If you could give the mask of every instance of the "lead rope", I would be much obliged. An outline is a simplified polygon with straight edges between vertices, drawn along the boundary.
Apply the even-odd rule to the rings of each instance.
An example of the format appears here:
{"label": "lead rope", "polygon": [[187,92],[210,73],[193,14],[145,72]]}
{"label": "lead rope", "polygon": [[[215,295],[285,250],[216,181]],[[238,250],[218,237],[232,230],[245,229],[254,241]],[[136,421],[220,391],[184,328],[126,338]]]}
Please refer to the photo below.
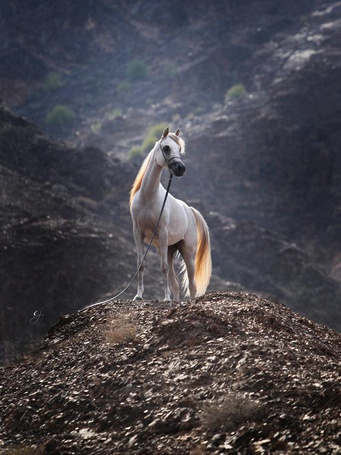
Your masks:
{"label": "lead rope", "polygon": [[142,259],[133,277],[126,287],[118,294],[106,300],[88,305],[79,311],[83,311],[89,308],[101,305],[116,299],[121,296],[125,292],[126,292],[131,285],[134,281],[142,265],[151,246],[157,231],[161,218],[166,202],[169,192],[172,180],[173,174],[171,171],[170,175],[163,204],[161,208],[160,214],[153,232],[152,237],[149,243]]}

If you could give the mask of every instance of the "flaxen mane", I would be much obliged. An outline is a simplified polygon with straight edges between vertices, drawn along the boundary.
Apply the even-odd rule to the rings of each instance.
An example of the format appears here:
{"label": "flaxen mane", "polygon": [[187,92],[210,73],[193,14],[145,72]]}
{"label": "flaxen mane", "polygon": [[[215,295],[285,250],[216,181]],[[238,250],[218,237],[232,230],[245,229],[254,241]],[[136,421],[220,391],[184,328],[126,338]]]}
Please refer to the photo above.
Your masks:
{"label": "flaxen mane", "polygon": [[139,171],[136,177],[130,193],[130,197],[129,204],[130,208],[131,208],[134,196],[139,189],[140,189],[144,175],[149,164],[153,151],[153,149],[147,156],[143,162]]}

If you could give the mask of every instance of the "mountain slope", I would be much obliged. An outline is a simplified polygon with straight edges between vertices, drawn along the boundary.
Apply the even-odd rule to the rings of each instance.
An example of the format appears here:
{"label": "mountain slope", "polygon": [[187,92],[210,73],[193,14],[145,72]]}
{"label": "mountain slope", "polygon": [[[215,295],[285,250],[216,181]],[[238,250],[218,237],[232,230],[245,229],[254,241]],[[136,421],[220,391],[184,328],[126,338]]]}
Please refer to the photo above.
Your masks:
{"label": "mountain slope", "polygon": [[[101,151],[94,149],[76,150],[48,139],[32,124],[0,107],[0,173],[1,177],[0,194],[0,268],[1,272],[0,299],[0,358],[8,360],[41,339],[62,314],[99,300],[107,294],[114,295],[120,291],[128,281],[136,262],[132,236],[127,234],[121,224],[123,219],[128,223],[129,215],[127,201],[130,183],[133,177],[129,165],[123,166],[119,160],[110,160]],[[151,252],[148,267],[156,274],[159,269],[155,256]],[[38,324],[29,324],[35,312],[43,314]],[[104,210],[101,204],[108,195],[109,201]],[[108,223],[115,212],[116,224]]]}

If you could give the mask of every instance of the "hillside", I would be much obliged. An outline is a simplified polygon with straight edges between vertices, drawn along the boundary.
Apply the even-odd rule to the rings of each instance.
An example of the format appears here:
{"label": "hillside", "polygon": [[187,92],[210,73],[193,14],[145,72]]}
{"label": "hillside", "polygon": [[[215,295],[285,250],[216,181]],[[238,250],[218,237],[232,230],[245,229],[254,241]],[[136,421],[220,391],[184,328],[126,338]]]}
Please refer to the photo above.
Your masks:
{"label": "hillside", "polygon": [[[1,276],[0,295],[0,358],[10,359],[42,337],[62,314],[75,311],[91,302],[112,296],[123,288],[135,270],[135,255],[127,197],[142,156],[129,160],[131,148],[141,145],[151,126],[164,122],[180,128],[187,144],[186,175],[172,183],[172,193],[201,210],[209,224],[212,236],[214,275],[210,289],[246,289],[271,297],[312,320],[341,331],[340,218],[341,175],[340,156],[340,2],[317,0],[215,1],[188,2],[144,1],[83,1],[31,2],[18,0],[6,2],[0,12],[1,61],[0,80],[0,165],[1,182],[0,215]],[[148,259],[146,298],[161,299],[161,274],[154,252]],[[47,122],[47,116],[58,104],[72,109],[72,119],[64,124]],[[146,72],[137,76],[127,70],[138,60]],[[28,323],[37,310],[45,315],[35,326]],[[226,96],[235,85],[243,87],[238,96]],[[132,298],[133,288],[123,297]]]}
{"label": "hillside", "polygon": [[[0,238],[1,255],[0,260],[1,277],[0,296],[0,360],[9,360],[41,339],[61,315],[79,308],[102,298],[107,292],[118,293],[123,283],[127,283],[129,272],[136,263],[132,240],[121,225],[122,217],[128,223],[129,215],[126,200],[130,184],[127,175],[129,168],[114,160],[109,160],[98,149],[73,150],[44,136],[33,124],[15,116],[0,106],[0,173],[1,177],[0,218],[1,227]],[[111,193],[109,213],[117,212],[115,225],[107,221],[109,217],[99,219],[98,215],[109,188]],[[151,252],[149,260],[150,271],[158,272],[157,263]],[[38,324],[32,325],[30,321],[36,311],[44,315]],[[150,285],[152,280],[147,276]]]}
{"label": "hillside", "polygon": [[216,292],[191,302],[168,304],[152,301],[137,304],[131,301],[115,301],[102,306],[63,316],[51,331],[41,347],[18,362],[1,369],[0,406],[2,410],[0,425],[0,446],[4,455],[16,448],[36,450],[28,453],[51,454],[198,454],[271,453],[338,454],[340,446],[341,424],[339,417],[341,399],[339,379],[341,336],[335,332],[310,321],[279,304],[251,293],[231,292]]}

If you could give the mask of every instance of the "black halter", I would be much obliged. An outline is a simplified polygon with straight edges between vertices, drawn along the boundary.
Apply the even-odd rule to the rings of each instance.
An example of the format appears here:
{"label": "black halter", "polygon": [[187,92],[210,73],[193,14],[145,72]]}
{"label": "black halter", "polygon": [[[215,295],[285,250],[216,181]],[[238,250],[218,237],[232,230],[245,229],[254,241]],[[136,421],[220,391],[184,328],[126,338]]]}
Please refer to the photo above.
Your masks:
{"label": "black halter", "polygon": [[176,157],[167,158],[163,149],[161,145],[161,141],[159,141],[159,145],[163,156],[167,164],[168,168],[171,173],[173,173],[173,172],[170,168],[170,164],[173,160],[177,160],[181,161],[181,159],[180,158],[175,156]]}

